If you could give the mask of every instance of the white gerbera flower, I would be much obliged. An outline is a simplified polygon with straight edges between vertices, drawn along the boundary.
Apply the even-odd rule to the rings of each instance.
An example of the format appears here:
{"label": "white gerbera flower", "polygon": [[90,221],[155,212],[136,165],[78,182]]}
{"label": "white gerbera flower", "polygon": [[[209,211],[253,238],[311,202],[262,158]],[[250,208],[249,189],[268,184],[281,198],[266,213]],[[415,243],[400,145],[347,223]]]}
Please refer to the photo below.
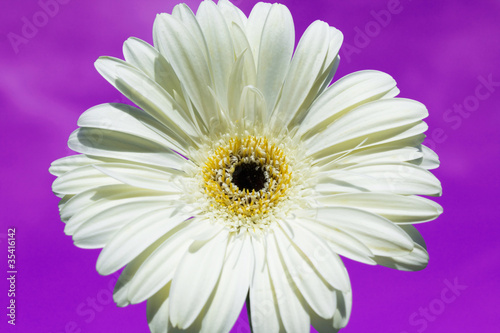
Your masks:
{"label": "white gerbera flower", "polygon": [[306,31],[294,53],[294,26],[289,10],[283,5],[258,3],[248,18],[227,0],[220,0],[217,5],[210,1],[202,2],[195,16],[185,4],[177,5],[171,15],[159,14],[154,23],[154,47],[133,37],[124,43],[125,61],[104,56],[95,63],[100,74],[139,107],[110,103],[91,108],[78,119],[79,128],[70,136],[69,147],[80,154],[56,160],[49,170],[58,177],[52,188],[61,199],[60,210],[66,233],[72,236],[76,245],[83,248],[103,248],[96,265],[100,274],[110,274],[125,266],[113,295],[119,307],[148,300],[148,320],[152,332],[228,332],[236,320],[247,299],[254,333],[309,332],[311,323],[319,331],[329,332],[346,326],[351,310],[351,291],[348,275],[339,255],[370,264],[378,264],[403,270],[421,270],[429,260],[423,240],[412,224],[435,219],[442,211],[440,205],[416,195],[440,196],[440,182],[427,170],[438,166],[437,155],[421,144],[424,138],[426,109],[420,102],[395,97],[399,92],[393,79],[380,71],[360,71],[329,85],[338,64],[342,33],[317,20]]}

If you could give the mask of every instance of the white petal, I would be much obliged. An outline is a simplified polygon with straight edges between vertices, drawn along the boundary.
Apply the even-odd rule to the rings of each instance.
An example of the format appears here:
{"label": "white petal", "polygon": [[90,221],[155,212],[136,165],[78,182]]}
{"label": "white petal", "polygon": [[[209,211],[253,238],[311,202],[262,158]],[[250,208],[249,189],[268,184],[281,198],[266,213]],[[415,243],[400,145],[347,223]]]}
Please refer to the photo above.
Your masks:
{"label": "white petal", "polygon": [[59,211],[66,203],[66,202],[74,196],[73,194],[63,195],[56,193],[54,193],[56,196],[60,198],[58,205]]}
{"label": "white petal", "polygon": [[190,217],[190,213],[181,209],[183,207],[171,207],[150,212],[140,216],[121,228],[106,245],[98,258],[96,267],[98,272],[103,275],[107,275],[112,273],[124,266],[149,246],[162,236]]}
{"label": "white petal", "polygon": [[275,240],[271,238],[268,238],[267,245],[267,258],[271,282],[275,291],[279,312],[286,332],[292,333],[295,332],[307,332],[310,328],[310,318],[300,301],[288,279],[288,275],[284,267],[284,263],[280,259],[278,249]]}
{"label": "white petal", "polygon": [[150,78],[141,71],[127,63],[118,59],[109,57],[100,57],[95,63],[95,67],[104,78],[132,101],[164,125],[167,133],[171,137],[180,142],[184,141],[194,143],[193,138],[197,138],[199,134],[199,130],[190,118],[188,113],[157,83]]}
{"label": "white petal", "polygon": [[157,292],[162,286],[171,281],[184,254],[185,254],[192,242],[192,235],[200,228],[207,230],[202,223],[196,219],[190,219],[176,227],[168,233],[166,239],[157,248],[152,254],[148,256],[136,273],[128,289],[128,299],[134,304],[142,302]]}
{"label": "white petal", "polygon": [[329,44],[327,56],[323,65],[322,73],[315,84],[315,86],[320,85],[322,86],[317,92],[317,96],[323,93],[325,89],[329,86],[338,67],[339,66],[340,58],[338,54],[340,48],[343,41],[343,36],[341,32],[337,29],[333,27],[329,27]]}
{"label": "white petal", "polygon": [[189,327],[194,321],[206,303],[218,280],[221,272],[227,247],[228,232],[222,231],[218,235],[206,242],[197,241],[192,244],[182,258],[173,278],[171,292],[171,304],[170,319],[174,327],[185,328]]}
{"label": "white petal", "polygon": [[333,297],[337,299],[336,300],[337,307],[333,316],[333,318],[326,319],[316,316],[312,316],[312,324],[315,329],[320,333],[335,333],[346,326],[349,320],[351,312],[352,306],[352,291],[344,292],[337,291],[333,293]]}
{"label": "white petal", "polygon": [[261,122],[265,121],[265,116],[263,113],[266,107],[265,99],[263,95],[259,90],[251,86],[247,86],[242,90],[239,109],[241,116],[240,121],[244,122],[249,126],[257,122],[261,123]]}
{"label": "white petal", "polygon": [[[340,331],[338,330],[333,328],[333,318],[325,319],[318,316],[312,316],[311,319],[311,324],[318,333],[337,333]],[[336,293],[333,293],[333,298],[334,296],[336,300]]]}
{"label": "white petal", "polygon": [[227,110],[226,99],[227,101],[228,80],[233,64],[235,60],[235,56],[232,38],[225,20],[218,8],[212,1],[203,1],[199,6],[196,17],[202,30],[208,47],[209,55],[209,60],[211,64],[211,69],[215,90],[219,101],[222,101],[223,108]]}
{"label": "white petal", "polygon": [[391,257],[375,257],[377,264],[396,269],[406,271],[416,271],[424,269],[428,265],[429,256],[427,252],[424,240],[420,234],[413,226],[409,225],[405,225],[401,227],[405,230],[415,243],[414,249],[408,254],[403,256]]}
{"label": "white petal", "polygon": [[333,293],[331,291],[315,271],[309,260],[304,258],[290,242],[286,236],[276,227],[274,235],[282,258],[288,272],[295,285],[306,301],[317,314],[324,318],[332,318],[336,305],[336,298],[326,296]]}
{"label": "white petal", "polygon": [[251,284],[249,293],[250,299],[250,318],[253,333],[277,333],[283,330],[277,306],[276,296],[272,287],[269,272],[266,251],[265,239],[252,238],[252,243],[254,251],[255,263],[254,273]]}
{"label": "white petal", "polygon": [[293,230],[293,234],[290,239],[290,242],[297,247],[305,258],[323,278],[329,285],[336,289],[346,291],[350,289],[350,283],[346,268],[336,253],[332,252],[326,243],[319,237],[307,230],[307,224],[302,220],[292,220],[285,222],[280,222],[280,224],[289,224]]}
{"label": "white petal", "polygon": [[432,150],[426,146],[422,145],[421,147],[423,155],[423,159],[420,164],[420,166],[429,170],[438,168],[440,164],[439,158],[437,154]]}
{"label": "white petal", "polygon": [[247,18],[243,12],[237,7],[227,0],[219,0],[217,4],[223,16],[226,21],[228,26],[231,26],[232,23],[235,23],[241,27],[244,28],[247,22]]}
{"label": "white petal", "polygon": [[[256,60],[246,35],[243,29],[239,26],[234,23],[229,27],[232,33],[234,46],[235,50],[235,54],[239,57],[244,54],[242,70],[241,69],[242,79],[241,86],[252,85],[256,85]],[[233,69],[235,65],[234,63]]]}
{"label": "white petal", "polygon": [[354,208],[334,207],[321,207],[315,210],[316,214],[312,217],[304,217],[307,219],[321,223],[329,227],[339,229],[347,233],[361,241],[364,245],[368,247],[373,254],[385,256],[395,256],[408,254],[413,249],[414,245],[410,237],[398,226],[383,217]]}
{"label": "white petal", "polygon": [[401,162],[410,161],[416,159],[421,159],[422,155],[418,147],[412,146],[401,146],[401,142],[396,142],[362,149],[358,149],[350,153],[331,158],[326,158],[320,162],[322,163],[328,159],[331,161],[321,166],[321,170],[327,170],[341,166],[345,166],[359,164],[377,164]]}
{"label": "white petal", "polygon": [[376,265],[376,263],[373,259],[374,255],[366,245],[348,233],[336,228],[332,228],[319,223],[308,223],[308,229],[327,242],[328,246],[332,249],[333,252],[356,261],[371,265]]}
{"label": "white petal", "polygon": [[351,207],[361,209],[384,217],[396,223],[414,223],[430,221],[438,217],[442,212],[442,207],[438,204],[430,200],[416,196],[405,196],[387,193],[350,193],[318,197],[318,201],[329,206]]}
{"label": "white petal", "polygon": [[111,185],[121,183],[117,180],[112,178],[98,170],[92,165],[88,165],[86,166],[78,167],[58,177],[53,183],[52,188],[54,192],[65,194],[75,194],[89,190],[100,186]]}
{"label": "white petal", "polygon": [[101,248],[105,246],[119,230],[134,220],[150,212],[163,208],[167,208],[173,205],[177,206],[177,203],[164,197],[140,197],[136,199],[118,200],[115,202],[107,202],[103,200],[98,201],[82,210],[71,218],[66,225],[65,232],[72,235],[76,246],[84,248]]}
{"label": "white petal", "polygon": [[333,121],[354,108],[365,103],[379,99],[385,94],[396,86],[395,80],[387,74],[382,72],[370,70],[356,72],[348,75],[335,82],[327,89],[318,98],[311,107],[301,126],[299,134],[312,134],[327,127]]}
{"label": "white petal", "polygon": [[[206,44],[204,40],[200,41],[197,37],[193,37],[197,30],[188,30],[184,24],[175,17],[165,14],[161,14],[157,16],[154,24],[155,34],[162,37],[158,39],[158,48],[163,55],[169,60],[178,76],[195,107],[203,118],[206,124],[210,123],[210,115],[217,115],[216,105],[210,89],[214,90],[214,84],[210,73],[210,69],[204,51]],[[185,13],[188,17],[193,14]],[[197,21],[192,23],[197,25]]]}
{"label": "white petal", "polygon": [[[123,307],[129,305],[130,303],[128,295],[130,287],[135,276],[139,269],[145,261],[159,246],[163,244],[165,240],[169,238],[171,235],[167,233],[150,246],[131,261],[127,265],[120,275],[115,287],[113,294],[114,301],[116,302],[119,307]],[[164,285],[166,286],[168,283]]]}
{"label": "white petal", "polygon": [[[313,98],[315,98],[324,82],[317,82],[320,77],[323,73],[323,69],[329,50],[330,27],[324,22],[320,21],[316,21],[307,28],[298,45],[286,76],[282,94],[284,98],[281,99],[273,119],[277,125],[285,128],[297,115],[297,113],[303,113],[308,109]],[[337,37],[332,37],[337,39],[338,48],[340,48],[342,39],[342,35],[339,31]],[[331,62],[335,59],[331,57]]]}
{"label": "white petal", "polygon": [[68,143],[69,148],[80,153],[108,158],[112,158],[153,165],[165,168],[181,169],[186,162],[185,159],[165,146],[156,143],[136,136],[120,132],[107,130],[98,128],[80,128],[73,132],[70,136]]}
{"label": "white petal", "polygon": [[280,4],[274,4],[270,10],[263,28],[259,51],[257,71],[257,82],[256,86],[265,96],[268,114],[273,110],[281,90],[286,74],[288,70],[294,47],[295,40],[295,36],[293,20],[288,8]]}
{"label": "white petal", "polygon": [[[125,60],[142,71],[160,85],[170,96],[175,97],[175,94],[182,94],[181,83],[170,63],[153,47],[147,43],[139,39],[132,37],[125,41],[123,49]],[[181,105],[186,104],[180,99],[176,99]]]}
{"label": "white petal", "polygon": [[[173,138],[168,135],[165,127],[155,119],[142,110],[125,104],[110,103],[112,104],[103,104],[90,108],[81,115],[78,121],[78,126],[113,131],[120,132],[132,135],[154,142],[167,148],[173,147],[178,151],[187,155],[190,145],[190,141],[178,141],[182,138]],[[103,139],[98,136],[94,140]]]}
{"label": "white petal", "polygon": [[[321,157],[325,155],[324,149],[328,155],[332,147],[339,146],[343,143],[347,143],[352,140],[361,138],[367,140],[364,146],[388,139],[394,136],[392,129],[399,128],[417,123],[428,115],[427,111],[424,105],[416,101],[405,99],[384,99],[364,104],[343,115],[330,125],[323,131],[306,142],[308,149],[308,155],[312,156]],[[352,149],[356,146],[351,144]]]}
{"label": "white petal", "polygon": [[100,201],[112,204],[119,202],[116,200],[134,200],[141,199],[141,197],[164,195],[166,193],[160,193],[153,191],[139,189],[123,184],[118,184],[114,185],[108,185],[91,189],[80,193],[69,199],[60,209],[61,219],[69,224],[68,220],[73,218],[76,213],[85,212],[85,208]]}
{"label": "white petal", "polygon": [[404,256],[392,257],[376,257],[375,261],[380,265],[404,271],[418,271],[423,269],[427,267],[429,256],[427,252],[424,248],[417,244],[416,243],[414,248],[410,254]]}
{"label": "white petal", "polygon": [[347,325],[351,313],[352,305],[352,295],[351,291],[345,292],[335,291],[332,296],[336,298],[337,307],[333,318],[326,319],[316,316],[312,316],[312,326],[316,329],[318,333],[336,333]]}
{"label": "white petal", "polygon": [[123,52],[125,61],[129,63],[135,67],[141,70],[147,75],[152,78],[155,78],[155,64],[158,60],[159,54],[157,50],[152,47],[148,43],[137,38],[131,37],[124,42],[123,48]]}
{"label": "white petal", "polygon": [[355,138],[327,148],[315,156],[315,160],[314,165],[320,167],[329,163],[334,163],[334,160],[351,153],[360,150],[377,147],[383,150],[382,146],[388,145],[389,151],[393,147],[416,146],[420,144],[425,139],[425,135],[423,134],[428,128],[427,123],[420,121],[412,124],[391,129],[365,137]]}
{"label": "white petal", "polygon": [[333,318],[333,325],[334,329],[344,328],[349,320],[351,314],[352,306],[352,291],[344,292],[337,291],[337,310]]}
{"label": "white petal", "polygon": [[426,122],[418,122],[414,124],[400,128],[391,130],[392,137],[386,136],[386,138],[379,142],[367,143],[369,138],[360,138],[348,141],[338,146],[331,147],[323,153],[321,157],[315,159],[315,165],[322,170],[328,170],[337,169],[341,167],[362,163],[367,164],[404,162],[409,161],[414,164],[418,164],[410,160],[417,158],[420,162],[422,155],[420,148],[421,144],[425,137],[423,133],[427,128]]}
{"label": "white petal", "polygon": [[258,2],[252,9],[245,28],[246,35],[257,65],[263,30],[270,11],[272,7],[270,3]]}
{"label": "white petal", "polygon": [[74,155],[61,158],[52,162],[49,171],[52,175],[59,177],[65,173],[77,168],[91,164],[100,163],[102,162],[95,158],[90,157],[83,154],[77,154],[79,155]]}
{"label": "white petal", "polygon": [[66,223],[71,218],[82,209],[99,200],[95,198],[97,191],[101,190],[105,193],[117,194],[121,189],[131,190],[130,186],[122,184],[117,185],[110,185],[102,187],[95,189],[91,189],[70,197],[66,196],[63,203],[59,202],[59,208],[62,221]]}
{"label": "white petal", "polygon": [[168,283],[147,301],[147,314],[148,322],[151,333],[168,333],[169,323],[169,295],[171,283]]}
{"label": "white petal", "polygon": [[179,200],[179,195],[165,195],[165,193],[139,189],[122,184],[116,185],[109,185],[91,189],[80,193],[69,199],[60,209],[61,218],[66,224],[65,232],[70,235],[85,221],[96,214],[114,206],[137,201],[163,201],[164,204],[170,200]]}
{"label": "white petal", "polygon": [[247,296],[249,288],[251,275],[254,268],[254,259],[249,237],[244,236],[240,238],[231,239],[227,250],[226,257],[213,299],[211,301],[208,310],[204,315],[202,322],[202,326],[201,333],[208,333],[217,332],[224,333],[229,332],[236,321]]}
{"label": "white petal", "polygon": [[[172,17],[176,18],[192,37],[202,53],[205,59],[205,63],[209,66],[209,53],[205,38],[196,17],[190,8],[186,4],[182,3],[175,6],[172,12]],[[192,101],[194,97],[190,96],[188,90],[187,82],[183,80],[181,84],[182,94],[188,108],[193,116],[200,124],[204,133],[207,134],[210,132],[209,125],[211,115],[202,109],[197,109],[197,104],[193,105]],[[160,43],[164,49],[170,47],[164,43],[164,30],[160,23],[157,25],[155,20],[155,24],[153,28],[153,38],[156,48],[161,51]],[[163,56],[167,57],[166,52],[163,52]],[[166,14],[160,14],[159,16],[168,15]],[[210,94],[212,99],[214,97]],[[170,64],[172,62],[168,60]],[[208,86],[207,89],[211,89]]]}
{"label": "white petal", "polygon": [[392,164],[356,165],[342,169],[325,172],[324,176],[320,176],[319,183],[315,187],[320,193],[331,194],[346,192],[386,192],[405,195],[411,195],[415,194],[422,195],[437,196],[441,195],[441,185],[438,179],[430,172],[418,166],[408,163],[392,163]]}
{"label": "white petal", "polygon": [[[184,3],[180,3],[174,7],[173,11],[171,16],[177,19],[179,23],[183,25],[187,31],[194,39],[204,56],[207,62],[209,59],[209,53],[207,44],[201,27],[195,15],[191,9]],[[154,26],[153,37],[157,39],[155,39],[155,47],[161,51],[161,47],[166,48],[170,47],[161,40],[165,38],[165,30],[159,25],[157,31]],[[164,19],[168,14],[159,14]],[[165,55],[168,53],[164,53]]]}
{"label": "white petal", "polygon": [[182,176],[152,168],[136,165],[120,163],[102,163],[98,165],[94,165],[94,168],[107,175],[121,182],[135,187],[171,193],[176,193],[180,194],[182,190]]}
{"label": "white petal", "polygon": [[[249,52],[244,52],[237,60],[234,64],[229,80],[228,95],[228,110],[229,118],[234,122],[240,121],[244,118],[242,105],[245,99],[242,95],[248,93],[243,90],[252,89],[252,86],[247,86],[249,83],[245,77],[245,59],[249,57]],[[252,109],[253,113],[259,114],[261,116],[257,116],[252,114],[250,120],[258,119],[262,122],[261,109]],[[253,77],[255,77],[255,69],[253,72]],[[260,105],[255,107],[261,107]]]}

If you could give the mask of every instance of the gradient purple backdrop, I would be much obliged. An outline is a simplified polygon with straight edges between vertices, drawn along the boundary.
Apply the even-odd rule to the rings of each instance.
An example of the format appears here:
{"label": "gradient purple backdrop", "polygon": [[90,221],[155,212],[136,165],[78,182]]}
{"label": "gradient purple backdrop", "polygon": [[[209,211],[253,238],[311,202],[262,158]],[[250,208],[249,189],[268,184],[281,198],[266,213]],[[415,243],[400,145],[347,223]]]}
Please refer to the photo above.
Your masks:
{"label": "gradient purple backdrop", "polygon": [[[283,0],[293,14],[298,38],[315,19],[323,20],[344,32],[345,40],[336,79],[357,70],[376,69],[389,73],[397,80],[402,96],[422,101],[430,109],[427,143],[438,152],[442,165],[434,172],[442,182],[444,196],[436,200],[444,206],[444,214],[438,220],[417,226],[426,240],[430,254],[430,265],[422,272],[402,272],[382,267],[369,266],[345,260],[352,282],[354,302],[351,320],[344,332],[412,333],[417,332],[494,332],[500,324],[498,309],[500,271],[499,258],[500,251],[498,213],[499,156],[500,56],[500,1],[450,1],[396,0],[331,1]],[[145,303],[119,309],[111,300],[111,291],[117,276],[101,276],[94,270],[98,251],[75,248],[70,237],[64,235],[57,208],[58,199],[51,192],[52,176],[46,171],[53,160],[71,154],[65,143],[82,112],[94,105],[107,102],[128,102],[98,74],[93,65],[98,56],[107,55],[122,58],[122,42],[132,35],[152,43],[152,24],[157,12],[170,12],[177,2],[169,0],[134,1],[116,0],[87,1],[79,0],[60,0],[59,8],[52,7],[53,17],[40,14],[44,3],[54,3],[54,0],[2,0],[0,11],[1,61],[0,65],[1,209],[0,252],[2,272],[0,290],[2,331],[55,333],[100,332],[148,332]],[[15,328],[7,324],[6,233],[9,226],[16,227],[18,272],[16,290],[17,318]],[[232,332],[249,332],[246,315],[243,311]],[[237,0],[236,4],[247,14],[257,1]],[[38,31],[22,31],[26,21],[39,23]],[[449,283],[464,286],[461,290],[450,290]],[[392,9],[390,16],[380,16],[380,11]],[[186,1],[195,10],[200,1]],[[462,105],[462,112],[452,111]],[[484,80],[495,82],[485,86]]]}

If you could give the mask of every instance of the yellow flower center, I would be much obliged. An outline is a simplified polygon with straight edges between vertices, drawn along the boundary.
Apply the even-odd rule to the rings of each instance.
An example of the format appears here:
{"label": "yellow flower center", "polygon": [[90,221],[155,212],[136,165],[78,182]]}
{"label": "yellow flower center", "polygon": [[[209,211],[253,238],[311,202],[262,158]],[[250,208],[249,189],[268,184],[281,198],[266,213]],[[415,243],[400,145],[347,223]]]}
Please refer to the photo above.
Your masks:
{"label": "yellow flower center", "polygon": [[211,208],[217,211],[220,219],[230,219],[225,224],[236,229],[243,227],[247,229],[261,228],[263,221],[287,197],[287,193],[292,181],[292,170],[282,149],[271,143],[264,137],[247,136],[243,138],[232,138],[215,149],[204,165],[201,170],[204,191],[209,200]]}

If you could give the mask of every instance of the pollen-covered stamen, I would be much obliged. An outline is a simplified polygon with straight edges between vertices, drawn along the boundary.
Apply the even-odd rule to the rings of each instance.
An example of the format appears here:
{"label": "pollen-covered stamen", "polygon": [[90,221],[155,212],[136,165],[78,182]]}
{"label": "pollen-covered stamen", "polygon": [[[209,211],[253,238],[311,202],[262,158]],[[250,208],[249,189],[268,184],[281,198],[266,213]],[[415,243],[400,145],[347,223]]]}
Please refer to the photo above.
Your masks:
{"label": "pollen-covered stamen", "polygon": [[213,216],[217,221],[221,221],[233,230],[238,231],[242,228],[248,230],[262,229],[273,220],[272,215],[276,215],[276,209],[289,197],[289,189],[292,183],[292,170],[282,148],[270,142],[264,137],[248,136],[244,138],[232,138],[222,143],[211,152],[201,171],[202,182],[201,187],[207,197],[209,205],[206,213]]}
{"label": "pollen-covered stamen", "polygon": [[259,191],[265,187],[267,179],[264,171],[260,165],[254,162],[248,163],[241,163],[235,167],[235,169],[232,175],[232,182],[241,190],[255,191]]}

